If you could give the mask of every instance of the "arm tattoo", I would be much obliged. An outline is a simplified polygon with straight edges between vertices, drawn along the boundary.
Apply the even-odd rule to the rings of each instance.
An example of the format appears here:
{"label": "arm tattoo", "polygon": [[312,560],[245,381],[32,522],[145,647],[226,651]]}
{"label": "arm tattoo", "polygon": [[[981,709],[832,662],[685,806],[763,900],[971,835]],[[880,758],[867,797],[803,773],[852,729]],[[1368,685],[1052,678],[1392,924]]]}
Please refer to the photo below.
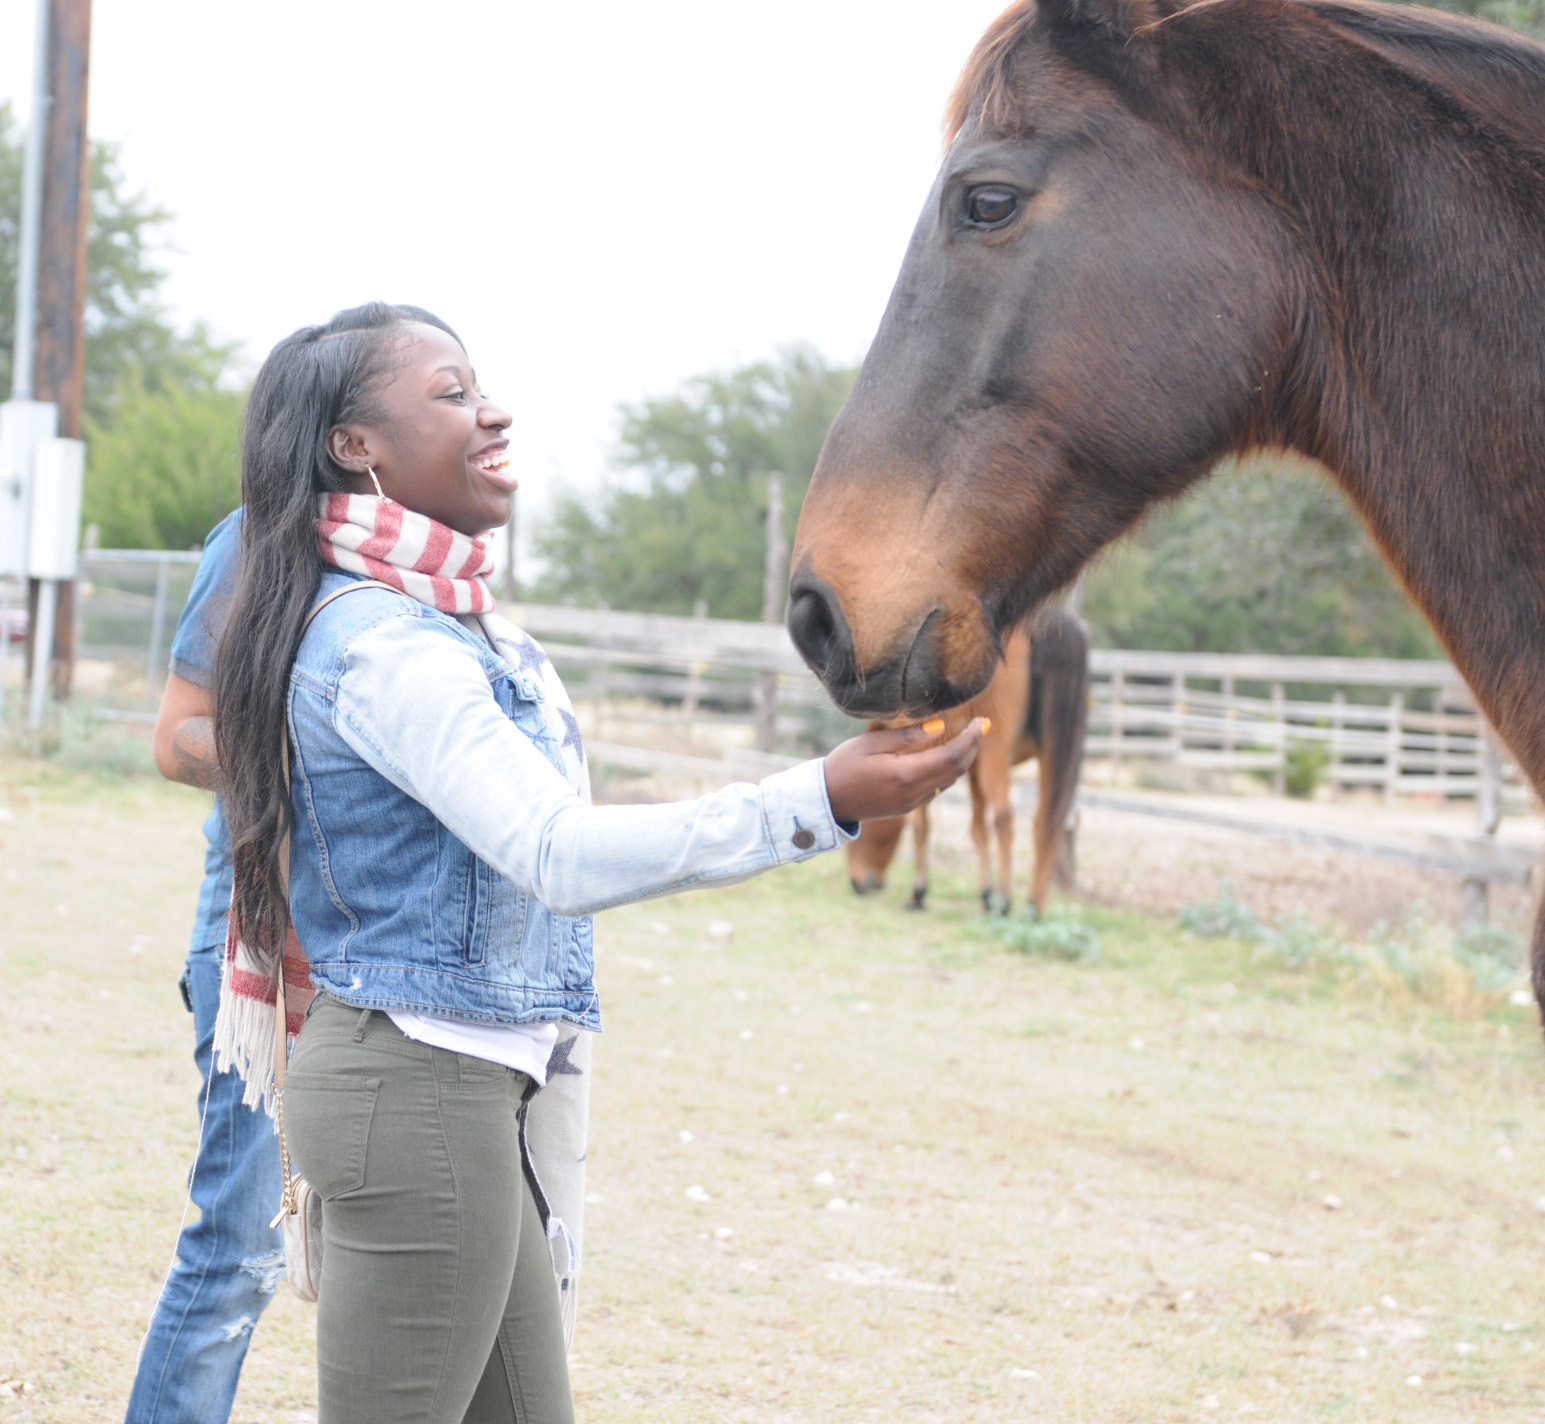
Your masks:
{"label": "arm tattoo", "polygon": [[176,764],[172,779],[182,783],[218,792],[224,789],[224,779],[216,758],[212,719],[207,716],[187,718],[177,728],[171,743]]}

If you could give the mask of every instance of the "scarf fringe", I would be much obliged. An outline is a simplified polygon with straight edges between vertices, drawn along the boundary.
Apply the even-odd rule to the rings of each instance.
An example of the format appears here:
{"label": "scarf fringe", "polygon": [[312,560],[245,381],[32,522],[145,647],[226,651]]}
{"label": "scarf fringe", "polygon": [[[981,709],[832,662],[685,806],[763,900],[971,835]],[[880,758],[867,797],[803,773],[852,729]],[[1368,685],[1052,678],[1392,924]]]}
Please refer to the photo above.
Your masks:
{"label": "scarf fringe", "polygon": [[271,1118],[274,1114],[274,1058],[276,1001],[245,996],[232,989],[235,958],[228,954],[222,964],[222,982],[213,1040],[216,1069],[221,1072],[236,1072],[244,1081],[242,1103],[253,1111],[264,1110]]}

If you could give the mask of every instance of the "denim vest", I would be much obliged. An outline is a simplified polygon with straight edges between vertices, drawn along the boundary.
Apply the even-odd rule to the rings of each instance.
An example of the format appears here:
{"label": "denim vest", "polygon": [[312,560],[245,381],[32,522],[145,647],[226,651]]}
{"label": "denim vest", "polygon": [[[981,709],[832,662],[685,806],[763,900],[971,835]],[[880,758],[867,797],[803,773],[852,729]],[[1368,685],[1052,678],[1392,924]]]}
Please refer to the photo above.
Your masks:
{"label": "denim vest", "polygon": [[[545,693],[538,676],[507,664],[475,630],[404,595],[368,588],[334,600],[318,614],[302,640],[289,680],[288,715],[292,754],[292,801],[296,824],[291,856],[291,911],[294,928],[311,962],[313,983],[342,1002],[360,1007],[409,1009],[474,1022],[513,1023],[561,1020],[598,1030],[600,1018],[594,979],[592,919],[555,915],[475,855],[424,806],[364,760],[335,730],[337,692],[351,640],[388,618],[417,619],[424,638],[457,638],[475,651],[500,709],[561,773],[560,751],[542,707]],[[318,599],[355,579],[331,571],[323,577]]]}

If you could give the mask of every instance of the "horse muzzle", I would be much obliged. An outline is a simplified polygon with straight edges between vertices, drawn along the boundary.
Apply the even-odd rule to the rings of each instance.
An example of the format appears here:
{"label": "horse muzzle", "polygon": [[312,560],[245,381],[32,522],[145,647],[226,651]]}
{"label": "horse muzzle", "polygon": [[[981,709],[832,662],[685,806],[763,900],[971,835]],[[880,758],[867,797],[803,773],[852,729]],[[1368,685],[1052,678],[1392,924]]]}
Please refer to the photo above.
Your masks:
{"label": "horse muzzle", "polygon": [[796,572],[791,582],[787,623],[792,642],[841,710],[854,717],[880,719],[919,718],[960,705],[976,694],[990,680],[996,659],[973,659],[963,675],[956,670],[944,609],[937,605],[925,611],[901,637],[899,648],[872,660],[862,659],[841,601],[824,581],[807,569]]}

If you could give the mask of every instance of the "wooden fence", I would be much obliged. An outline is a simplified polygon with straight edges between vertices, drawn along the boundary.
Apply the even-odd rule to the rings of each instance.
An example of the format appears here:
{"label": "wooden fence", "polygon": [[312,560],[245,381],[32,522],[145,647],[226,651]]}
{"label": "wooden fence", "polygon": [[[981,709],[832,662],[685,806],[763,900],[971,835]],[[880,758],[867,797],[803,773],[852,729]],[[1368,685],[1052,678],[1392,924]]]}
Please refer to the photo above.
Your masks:
{"label": "wooden fence", "polygon": [[[1468,691],[1450,663],[1436,661],[1095,650],[1092,655],[1093,697],[1087,755],[1116,765],[1142,760],[1199,768],[1268,773],[1281,782],[1291,755],[1323,747],[1323,779],[1336,788],[1372,787],[1387,797],[1430,791],[1446,797],[1475,797],[1484,778],[1498,776],[1523,793],[1515,771],[1498,759]],[[545,644],[584,697],[641,696],[676,702],[699,715],[740,720],[756,694],[754,673],[773,674],[779,704],[796,709],[827,702],[780,626],[524,604],[511,612]]]}
{"label": "wooden fence", "polygon": [[[1492,742],[1461,679],[1447,662],[1096,649],[1092,656],[1093,694],[1087,755],[1118,768],[1137,761],[1270,775],[1281,785],[1291,758],[1307,756],[1324,761],[1320,776],[1335,788],[1374,788],[1386,797],[1425,792],[1447,797],[1477,797],[1490,781],[1526,799],[1522,783]],[[811,711],[831,705],[778,624],[525,604],[506,610],[544,643],[578,697],[603,705],[625,698],[653,702],[664,721],[758,721],[763,725],[762,750],[772,751],[795,735]],[[96,550],[84,554],[85,596],[78,600],[82,654],[145,669],[144,698],[158,697],[172,627],[197,561],[197,554]]]}
{"label": "wooden fence", "polygon": [[1442,661],[1168,653],[1098,650],[1091,657],[1095,686],[1087,755],[1120,764],[1136,757],[1192,767],[1271,773],[1280,785],[1289,759],[1295,752],[1323,760],[1323,779],[1337,788],[1372,787],[1385,796],[1429,792],[1445,796],[1476,796],[1484,779],[1497,776],[1522,789],[1515,770],[1500,761],[1495,744],[1468,691],[1450,664]]}
{"label": "wooden fence", "polygon": [[[1095,650],[1088,757],[1115,770],[1134,761],[1267,774],[1281,781],[1291,759],[1307,748],[1323,748],[1323,775],[1333,787],[1373,787],[1386,797],[1418,791],[1477,800],[1476,835],[1433,839],[1419,846],[1235,817],[1092,786],[1081,793],[1084,805],[1204,822],[1250,834],[1370,855],[1464,876],[1469,913],[1484,917],[1488,883],[1528,881],[1532,857],[1493,840],[1508,789],[1520,805],[1531,803],[1528,791],[1491,736],[1456,671],[1446,662]],[[711,782],[760,776],[790,763],[789,750],[811,750],[812,713],[829,743],[844,732],[842,720],[778,624],[522,604],[504,611],[543,642],[578,701],[590,701],[595,715],[587,745],[594,763]],[[84,553],[82,595],[76,602],[81,653],[126,667],[147,709],[158,699],[172,630],[198,560],[198,554],[99,550]],[[760,750],[734,747],[717,755],[639,746],[607,736],[620,704],[618,724],[730,722],[756,727]],[[148,710],[101,714],[149,718]]]}

